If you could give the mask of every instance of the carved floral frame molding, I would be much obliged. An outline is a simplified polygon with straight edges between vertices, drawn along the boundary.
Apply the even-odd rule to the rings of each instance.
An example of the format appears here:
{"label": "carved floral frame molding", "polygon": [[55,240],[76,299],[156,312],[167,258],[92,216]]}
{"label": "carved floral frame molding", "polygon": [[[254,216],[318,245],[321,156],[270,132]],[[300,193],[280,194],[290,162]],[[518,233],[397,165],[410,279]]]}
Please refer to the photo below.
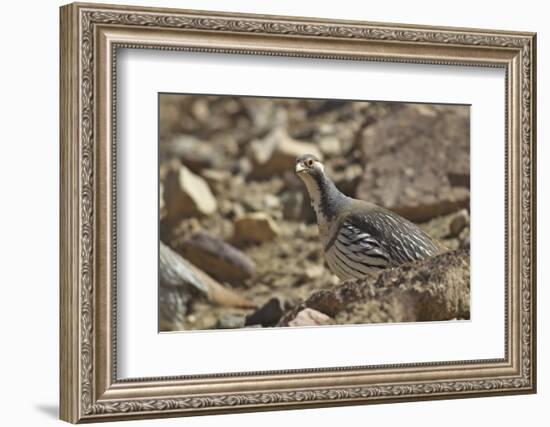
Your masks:
{"label": "carved floral frame molding", "polygon": [[[75,422],[353,404],[534,392],[536,383],[535,286],[536,187],[535,182],[535,34],[527,33],[343,21],[86,4],[71,4],[61,8],[61,50],[60,120],[61,152],[60,345],[61,419]],[[116,50],[123,47],[341,59],[497,67],[506,68],[506,213],[506,320],[505,359],[396,365],[333,368],[167,378],[147,378],[123,381],[116,378],[116,159]]]}

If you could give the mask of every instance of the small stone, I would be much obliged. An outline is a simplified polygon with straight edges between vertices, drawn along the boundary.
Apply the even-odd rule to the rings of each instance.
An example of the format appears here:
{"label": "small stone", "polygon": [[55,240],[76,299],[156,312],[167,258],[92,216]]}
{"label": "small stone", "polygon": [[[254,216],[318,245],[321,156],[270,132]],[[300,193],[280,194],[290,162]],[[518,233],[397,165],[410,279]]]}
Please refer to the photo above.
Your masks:
{"label": "small stone", "polygon": [[310,261],[316,262],[320,260],[322,256],[320,249],[315,249],[308,253],[307,257],[306,258]]}
{"label": "small stone", "polygon": [[313,309],[309,308],[305,308],[299,312],[294,319],[288,322],[288,326],[293,327],[318,326],[334,324],[334,320],[325,314]]}
{"label": "small stone", "polygon": [[263,210],[263,204],[261,196],[255,193],[248,192],[242,196],[242,205],[246,212],[254,212]]}
{"label": "small stone", "polygon": [[358,164],[353,164],[346,167],[342,172],[334,173],[334,179],[335,183],[340,191],[349,196],[354,197],[357,188],[360,182],[361,178],[363,174],[363,168]]}
{"label": "small stone", "polygon": [[305,277],[309,280],[312,280],[320,278],[323,275],[324,271],[324,267],[321,265],[315,265],[313,266],[307,267],[304,272]]}
{"label": "small stone", "polygon": [[223,157],[220,152],[216,151],[208,141],[204,141],[190,135],[179,135],[168,142],[160,145],[161,158],[170,159],[179,159],[183,164],[194,172],[197,173],[206,168],[214,168],[222,163]]}
{"label": "small stone", "polygon": [[216,326],[217,329],[234,329],[243,328],[245,325],[245,317],[241,315],[235,314],[223,314],[218,320]]}
{"label": "small stone", "polygon": [[209,104],[205,98],[198,98],[192,105],[191,110],[194,118],[198,121],[202,123],[208,122],[207,121],[210,116]]}
{"label": "small stone", "polygon": [[245,210],[242,205],[238,204],[239,203],[234,203],[230,212],[230,217],[233,218],[237,218],[242,216],[245,214]]}
{"label": "small stone", "polygon": [[241,101],[249,116],[252,122],[252,129],[257,132],[264,132],[270,129],[274,123],[279,123],[283,124],[286,123],[286,111],[283,109],[277,109],[273,102],[268,102],[264,99],[252,97],[242,97]]}
{"label": "small stone", "polygon": [[166,216],[166,208],[164,200],[164,187],[162,183],[162,181],[159,185],[159,215],[161,220],[165,218]]}
{"label": "small stone", "polygon": [[335,275],[334,274],[330,276],[330,283],[333,287],[334,286],[340,283],[340,279]]}
{"label": "small stone", "polygon": [[405,195],[410,198],[413,199],[417,198],[418,197],[418,193],[415,189],[410,187],[406,187],[404,190]]}
{"label": "small stone", "polygon": [[432,106],[425,104],[415,104],[414,107],[417,112],[421,115],[431,117],[437,117],[437,112]]}
{"label": "small stone", "polygon": [[459,243],[460,248],[470,249],[470,231],[468,227],[465,227],[460,234],[459,238],[460,244]]}
{"label": "small stone", "polygon": [[336,129],[335,128],[334,124],[330,123],[322,123],[319,127],[319,132],[323,135],[328,135],[334,133]]}
{"label": "small stone", "polygon": [[331,136],[323,136],[319,141],[319,147],[322,153],[327,156],[337,156],[342,154],[342,148],[340,142],[337,137]]}
{"label": "small stone", "polygon": [[196,217],[192,217],[181,220],[178,224],[173,227],[173,231],[174,235],[188,235],[198,231],[203,230],[200,222]]}
{"label": "small stone", "polygon": [[272,210],[279,209],[281,205],[281,203],[278,197],[272,194],[266,194],[263,199],[264,204],[266,208]]}
{"label": "small stone", "polygon": [[237,173],[239,173],[243,175],[248,175],[252,170],[252,165],[250,159],[245,157],[241,157],[238,161],[235,168]]}
{"label": "small stone", "polygon": [[256,212],[245,215],[235,220],[234,225],[234,241],[241,243],[261,243],[273,240],[276,237],[280,234],[279,228],[273,219],[268,214],[261,212]]}
{"label": "small stone", "polygon": [[283,206],[283,218],[287,220],[300,220],[302,217],[304,200],[304,196],[303,192],[299,191],[285,191],[281,196],[281,202]]}
{"label": "small stone", "polygon": [[173,219],[195,216],[207,216],[213,213],[217,210],[217,203],[208,185],[204,179],[197,175],[181,164],[178,168],[174,168],[167,174],[164,191],[164,201],[166,205],[167,216]]}
{"label": "small stone", "polygon": [[459,236],[462,231],[469,223],[469,217],[467,209],[462,209],[453,217],[449,225],[449,236],[454,237]]}
{"label": "small stone", "polygon": [[413,168],[407,167],[404,170],[405,177],[406,176],[410,178],[413,178],[415,175],[415,170]]}
{"label": "small stone", "polygon": [[322,154],[315,144],[296,140],[290,137],[283,128],[276,128],[264,138],[260,140],[253,141],[250,146],[249,156],[252,163],[252,169],[249,178],[259,179],[269,178],[275,175],[283,174],[285,172],[294,170],[296,158],[303,154],[310,153],[322,159]]}
{"label": "small stone", "polygon": [[274,326],[281,318],[285,310],[285,305],[283,301],[277,297],[273,297],[266,303],[256,311],[250,315],[246,317],[245,324],[246,326],[253,325],[261,325],[265,327]]}
{"label": "small stone", "polygon": [[203,169],[200,174],[206,181],[210,186],[221,183],[226,182],[230,179],[231,175],[228,171],[215,169]]}
{"label": "small stone", "polygon": [[229,219],[234,219],[241,216],[245,214],[245,211],[241,204],[225,199],[221,199],[219,203],[219,210],[221,214],[225,217]]}
{"label": "small stone", "polygon": [[185,316],[192,305],[192,300],[193,296],[186,287],[181,287],[165,286],[161,285],[159,288],[158,300],[159,304],[159,317],[161,330],[165,331],[168,330],[179,329],[185,320]]}

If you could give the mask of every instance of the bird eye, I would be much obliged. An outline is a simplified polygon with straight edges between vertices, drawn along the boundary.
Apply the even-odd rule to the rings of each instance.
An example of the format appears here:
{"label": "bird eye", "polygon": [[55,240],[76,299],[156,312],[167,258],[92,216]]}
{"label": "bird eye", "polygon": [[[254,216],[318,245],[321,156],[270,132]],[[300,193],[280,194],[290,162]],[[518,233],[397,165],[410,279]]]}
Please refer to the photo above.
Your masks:
{"label": "bird eye", "polygon": [[312,167],[314,162],[313,161],[312,159],[308,159],[306,162],[306,164],[308,167]]}

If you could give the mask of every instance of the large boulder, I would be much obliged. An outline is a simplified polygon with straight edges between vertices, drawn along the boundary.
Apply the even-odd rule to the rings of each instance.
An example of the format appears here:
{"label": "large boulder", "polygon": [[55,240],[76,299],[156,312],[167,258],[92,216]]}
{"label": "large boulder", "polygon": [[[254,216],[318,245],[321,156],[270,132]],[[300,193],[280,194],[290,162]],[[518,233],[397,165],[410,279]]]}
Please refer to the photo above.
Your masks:
{"label": "large boulder", "polygon": [[358,198],[371,201],[390,209],[415,222],[423,222],[435,217],[469,207],[470,146],[469,117],[469,107],[411,104],[406,105],[379,121],[365,128],[362,137],[362,148],[365,171],[356,192]]}

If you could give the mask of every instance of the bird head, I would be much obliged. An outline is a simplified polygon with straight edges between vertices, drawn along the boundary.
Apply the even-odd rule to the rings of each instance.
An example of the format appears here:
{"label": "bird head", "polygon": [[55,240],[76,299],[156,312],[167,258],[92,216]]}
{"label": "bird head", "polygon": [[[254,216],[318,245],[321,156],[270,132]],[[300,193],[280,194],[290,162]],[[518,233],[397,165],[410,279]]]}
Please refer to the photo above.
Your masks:
{"label": "bird head", "polygon": [[307,180],[308,176],[309,177],[313,178],[322,176],[324,173],[324,169],[323,165],[319,159],[315,156],[311,154],[305,154],[300,156],[296,159],[296,163],[295,170],[298,176],[303,180]]}
{"label": "bird head", "polygon": [[315,156],[311,154],[305,154],[300,156],[296,160],[295,171],[304,184],[308,192],[311,204],[316,212],[318,221],[320,227],[332,218],[338,213],[338,209],[349,203],[348,198],[340,192],[329,177],[325,173],[324,167],[321,161]]}

